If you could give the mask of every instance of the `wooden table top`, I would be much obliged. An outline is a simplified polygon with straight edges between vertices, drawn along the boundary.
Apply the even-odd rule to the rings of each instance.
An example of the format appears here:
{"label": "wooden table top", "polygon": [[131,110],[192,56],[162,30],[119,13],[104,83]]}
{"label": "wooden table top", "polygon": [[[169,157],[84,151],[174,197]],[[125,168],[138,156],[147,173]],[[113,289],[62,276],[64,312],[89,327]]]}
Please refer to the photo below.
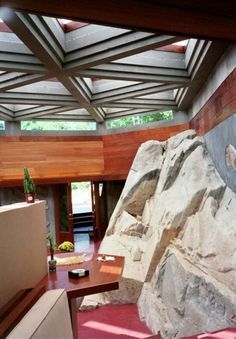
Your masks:
{"label": "wooden table top", "polygon": [[[97,293],[113,290],[119,288],[119,282],[123,271],[124,265],[124,257],[120,256],[111,256],[115,257],[115,261],[98,261],[97,258],[102,254],[94,254],[91,260],[83,262],[79,264],[67,265],[61,265],[57,266],[56,271],[50,272],[40,281],[39,286],[45,286],[47,290],[62,288],[66,290],[67,292],[68,299],[75,298]],[[83,277],[77,279],[69,278],[68,271],[77,268],[83,268],[89,270],[89,276]],[[75,256],[74,252],[71,256]]]}

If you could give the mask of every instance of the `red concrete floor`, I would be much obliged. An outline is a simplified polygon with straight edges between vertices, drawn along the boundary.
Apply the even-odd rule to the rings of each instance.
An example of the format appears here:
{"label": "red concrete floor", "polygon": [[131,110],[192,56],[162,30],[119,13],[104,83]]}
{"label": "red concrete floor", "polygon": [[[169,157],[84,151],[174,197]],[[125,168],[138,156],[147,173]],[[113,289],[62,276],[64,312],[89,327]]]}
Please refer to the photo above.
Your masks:
{"label": "red concrete floor", "polygon": [[[91,311],[81,312],[77,312],[78,328],[78,335],[79,339],[119,339],[126,338],[128,339],[149,338],[152,334],[145,324],[139,318],[136,304],[128,304],[126,305],[109,305],[101,307]],[[181,337],[181,339],[236,339],[236,328],[229,328],[217,332],[200,334],[193,336],[185,337]],[[161,338],[158,336],[152,336],[154,337]]]}
{"label": "red concrete floor", "polygon": [[94,310],[83,312],[77,312],[78,326],[78,332],[79,339],[113,339],[130,338],[128,339],[146,338],[152,335],[152,334],[145,324],[139,318],[138,312],[136,304],[129,304],[125,305],[108,305],[100,307]]}
{"label": "red concrete floor", "polygon": [[79,234],[74,234],[74,244],[75,252],[79,252],[94,253],[98,252],[99,247],[100,245],[100,241],[96,241],[95,243],[92,239],[91,240],[88,233],[81,233]]}
{"label": "red concrete floor", "polygon": [[[139,318],[137,306],[136,304],[128,304],[126,305],[108,305],[89,311],[77,313],[78,325],[78,335],[79,339],[104,339],[127,338],[131,339],[138,338],[147,338],[152,334],[145,324]],[[94,242],[90,240],[88,234],[80,234],[75,236],[75,250],[87,253],[97,253],[100,243],[101,242]]]}
{"label": "red concrete floor", "polygon": [[236,328],[228,328],[226,329],[212,333],[207,333],[196,335],[197,336],[186,337],[180,338],[183,339],[236,339]]}
{"label": "red concrete floor", "polygon": [[[145,324],[139,318],[138,312],[136,304],[129,304],[125,305],[109,305],[101,307],[91,311],[77,313],[78,327],[78,332],[79,339],[120,339],[125,338],[130,339],[147,338],[152,335],[152,334]],[[98,252],[100,242],[94,242],[90,240],[88,234],[83,234],[81,235],[76,235],[75,240],[75,248],[76,250],[90,254]],[[182,337],[182,339],[236,339],[236,328],[229,328],[213,333],[203,334],[187,337]]]}

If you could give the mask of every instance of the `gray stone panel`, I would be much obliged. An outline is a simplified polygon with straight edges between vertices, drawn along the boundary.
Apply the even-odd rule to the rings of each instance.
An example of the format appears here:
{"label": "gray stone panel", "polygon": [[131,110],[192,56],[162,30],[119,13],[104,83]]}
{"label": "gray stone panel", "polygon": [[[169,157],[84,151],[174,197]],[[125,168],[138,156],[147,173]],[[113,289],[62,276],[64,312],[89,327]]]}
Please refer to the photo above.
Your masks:
{"label": "gray stone panel", "polygon": [[221,123],[213,129],[208,132],[204,136],[207,148],[209,152],[220,175],[227,185],[229,187],[236,193],[236,171],[231,167],[227,165],[226,161],[225,152],[228,145],[231,144],[236,148],[236,114],[232,115],[232,116]]}

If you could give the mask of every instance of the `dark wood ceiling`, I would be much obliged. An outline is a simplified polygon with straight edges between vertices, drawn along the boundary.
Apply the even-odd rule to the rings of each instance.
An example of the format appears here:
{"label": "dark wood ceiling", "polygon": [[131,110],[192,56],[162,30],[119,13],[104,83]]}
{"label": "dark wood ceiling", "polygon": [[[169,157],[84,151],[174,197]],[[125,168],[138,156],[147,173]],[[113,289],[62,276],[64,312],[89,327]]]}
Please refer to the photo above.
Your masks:
{"label": "dark wood ceiling", "polygon": [[182,0],[103,0],[96,1],[78,0],[66,0],[35,1],[27,0],[10,0],[6,1],[2,0],[1,4],[17,9],[55,17],[69,18],[82,21],[140,30],[145,31],[150,31],[158,33],[166,33],[178,35],[182,34],[194,37],[209,39],[222,39],[236,41],[236,2],[231,0],[222,1],[218,0],[213,1],[199,0],[194,1]]}

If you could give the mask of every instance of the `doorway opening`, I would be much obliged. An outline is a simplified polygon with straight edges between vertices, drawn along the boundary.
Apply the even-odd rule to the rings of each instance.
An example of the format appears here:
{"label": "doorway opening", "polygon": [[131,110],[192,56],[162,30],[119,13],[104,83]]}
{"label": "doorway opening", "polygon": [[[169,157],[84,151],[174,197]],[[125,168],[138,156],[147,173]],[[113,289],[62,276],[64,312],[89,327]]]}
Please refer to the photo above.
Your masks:
{"label": "doorway opening", "polygon": [[80,213],[85,213],[92,212],[92,208],[91,187],[91,182],[87,181],[85,182],[74,182],[71,184],[72,198],[72,210],[73,214]]}
{"label": "doorway opening", "polygon": [[74,240],[75,250],[82,252],[89,252],[93,251],[94,247],[93,236],[93,228],[94,230],[93,221],[93,212],[92,203],[91,186],[91,182],[88,181],[84,182],[75,182],[71,183],[72,212],[73,216],[73,224]]}

